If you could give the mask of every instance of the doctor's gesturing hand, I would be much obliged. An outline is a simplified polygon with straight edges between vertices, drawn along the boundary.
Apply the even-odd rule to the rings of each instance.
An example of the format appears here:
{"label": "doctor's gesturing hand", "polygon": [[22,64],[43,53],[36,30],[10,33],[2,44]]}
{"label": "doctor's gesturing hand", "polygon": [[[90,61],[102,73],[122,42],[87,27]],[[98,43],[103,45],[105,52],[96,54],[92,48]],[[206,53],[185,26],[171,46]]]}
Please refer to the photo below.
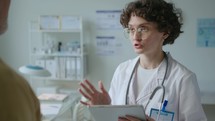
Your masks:
{"label": "doctor's gesturing hand", "polygon": [[111,103],[111,99],[108,93],[105,89],[101,81],[98,82],[98,84],[100,91],[99,91],[87,80],[86,80],[82,82],[81,81],[80,86],[83,87],[79,89],[79,92],[87,99],[89,100],[87,102],[81,101],[80,102],[85,105],[109,105]]}

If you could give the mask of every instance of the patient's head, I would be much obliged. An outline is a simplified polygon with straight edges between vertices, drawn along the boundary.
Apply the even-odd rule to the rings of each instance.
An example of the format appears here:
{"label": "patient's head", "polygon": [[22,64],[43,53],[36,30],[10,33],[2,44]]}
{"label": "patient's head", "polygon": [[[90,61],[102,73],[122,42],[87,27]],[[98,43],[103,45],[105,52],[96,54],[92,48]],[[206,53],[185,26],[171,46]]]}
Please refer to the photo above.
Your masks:
{"label": "patient's head", "polygon": [[10,0],[0,0],[0,35],[4,33],[7,29],[7,21],[9,8],[10,4]]}

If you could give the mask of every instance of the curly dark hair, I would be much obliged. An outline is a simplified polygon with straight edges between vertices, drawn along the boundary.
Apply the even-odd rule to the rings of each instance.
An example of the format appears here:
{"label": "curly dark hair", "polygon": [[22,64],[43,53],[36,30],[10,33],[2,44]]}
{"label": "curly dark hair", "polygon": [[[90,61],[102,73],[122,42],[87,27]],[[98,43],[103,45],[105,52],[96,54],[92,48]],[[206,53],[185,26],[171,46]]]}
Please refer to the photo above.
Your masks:
{"label": "curly dark hair", "polygon": [[137,0],[133,2],[131,2],[124,8],[120,17],[120,22],[124,28],[127,28],[130,20],[130,17],[133,15],[137,15],[135,16],[141,17],[150,22],[153,22],[157,24],[158,30],[158,31],[162,32],[166,32],[170,35],[164,40],[163,45],[169,44],[173,44],[175,40],[179,35],[181,33],[183,33],[184,32],[180,30],[182,25],[181,19],[182,21],[181,11],[178,9],[176,9],[173,3],[168,3],[163,0]]}

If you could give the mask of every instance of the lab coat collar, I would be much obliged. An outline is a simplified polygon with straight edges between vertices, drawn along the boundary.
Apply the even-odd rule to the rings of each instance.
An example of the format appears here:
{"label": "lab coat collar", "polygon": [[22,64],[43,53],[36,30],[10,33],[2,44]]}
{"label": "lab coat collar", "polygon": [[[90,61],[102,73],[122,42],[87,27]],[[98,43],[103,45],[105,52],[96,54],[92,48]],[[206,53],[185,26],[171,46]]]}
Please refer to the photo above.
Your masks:
{"label": "lab coat collar", "polygon": [[[140,57],[141,56],[138,56],[132,60],[130,60],[131,62],[130,66],[129,64],[129,69],[127,69],[126,73],[130,75],[131,75],[134,68]],[[129,80],[128,79],[128,81],[129,81]]]}

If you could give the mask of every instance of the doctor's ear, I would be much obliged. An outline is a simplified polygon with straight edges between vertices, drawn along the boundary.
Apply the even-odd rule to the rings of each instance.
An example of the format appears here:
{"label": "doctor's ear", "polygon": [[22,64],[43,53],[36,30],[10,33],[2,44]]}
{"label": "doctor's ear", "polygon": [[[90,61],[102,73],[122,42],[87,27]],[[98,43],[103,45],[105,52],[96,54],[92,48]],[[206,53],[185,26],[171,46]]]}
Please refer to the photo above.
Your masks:
{"label": "doctor's ear", "polygon": [[165,32],[167,33],[164,33],[163,38],[163,40],[167,39],[169,35],[169,32]]}

